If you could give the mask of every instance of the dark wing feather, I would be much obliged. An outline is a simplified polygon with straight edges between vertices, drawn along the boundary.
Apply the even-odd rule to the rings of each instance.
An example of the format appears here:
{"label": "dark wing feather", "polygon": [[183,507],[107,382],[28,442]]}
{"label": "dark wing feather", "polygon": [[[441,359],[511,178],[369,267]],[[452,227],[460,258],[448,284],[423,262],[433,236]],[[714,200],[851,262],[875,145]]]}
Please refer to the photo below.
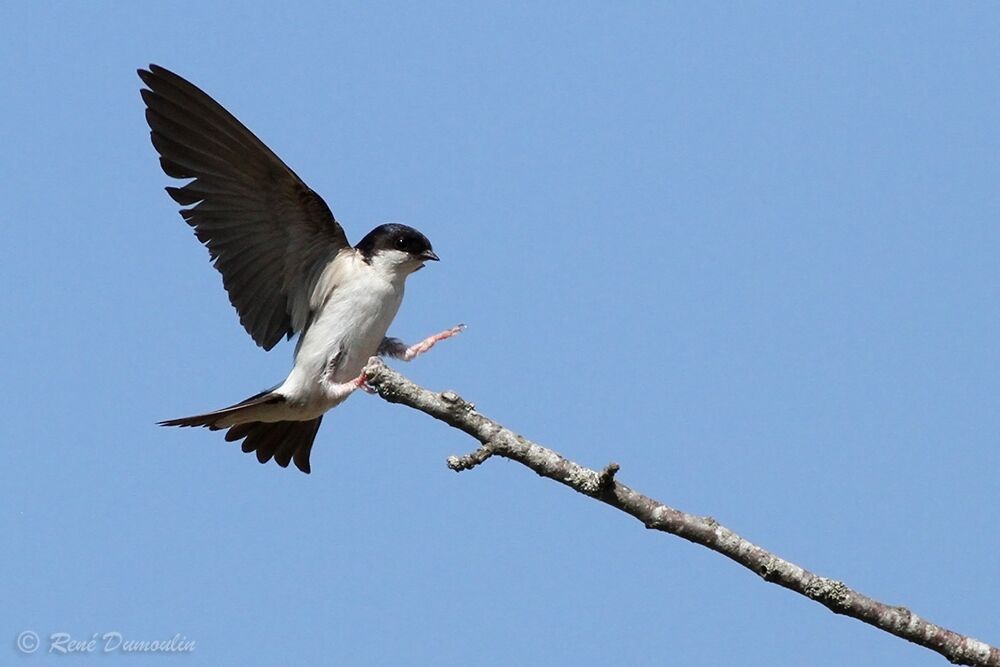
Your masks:
{"label": "dark wing feather", "polygon": [[137,72],[148,89],[141,89],[152,140],[164,172],[173,178],[194,180],[181,187],[167,187],[168,194],[183,207],[181,214],[205,245],[245,329],[259,346],[269,350],[283,338],[302,330],[308,318],[311,293],[324,267],[340,250],[350,247],[345,234],[325,202],[234,116],[197,87],[162,67],[154,65]]}

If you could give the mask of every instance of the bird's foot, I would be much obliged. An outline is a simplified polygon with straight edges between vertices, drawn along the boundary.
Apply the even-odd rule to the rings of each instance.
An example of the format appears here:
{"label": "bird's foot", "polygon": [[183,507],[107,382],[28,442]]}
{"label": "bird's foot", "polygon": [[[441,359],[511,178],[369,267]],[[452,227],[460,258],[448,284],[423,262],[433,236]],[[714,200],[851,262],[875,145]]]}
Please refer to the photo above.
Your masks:
{"label": "bird's foot", "polygon": [[361,390],[369,394],[374,394],[378,391],[367,383],[367,376],[364,370],[353,382],[356,388]]}
{"label": "bird's foot", "polygon": [[466,328],[466,324],[460,324],[447,330],[428,337],[422,341],[413,345],[406,350],[403,357],[405,361],[409,361],[431,349],[436,343],[459,334]]}

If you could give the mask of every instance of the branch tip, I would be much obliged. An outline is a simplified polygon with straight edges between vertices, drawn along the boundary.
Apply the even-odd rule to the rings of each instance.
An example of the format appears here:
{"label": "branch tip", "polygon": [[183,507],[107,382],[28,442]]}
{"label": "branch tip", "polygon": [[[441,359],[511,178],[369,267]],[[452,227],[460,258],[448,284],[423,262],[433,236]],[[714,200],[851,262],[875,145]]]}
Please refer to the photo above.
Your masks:
{"label": "branch tip", "polygon": [[366,383],[376,388],[383,381],[382,372],[386,367],[380,358],[376,357],[370,357],[363,370]]}

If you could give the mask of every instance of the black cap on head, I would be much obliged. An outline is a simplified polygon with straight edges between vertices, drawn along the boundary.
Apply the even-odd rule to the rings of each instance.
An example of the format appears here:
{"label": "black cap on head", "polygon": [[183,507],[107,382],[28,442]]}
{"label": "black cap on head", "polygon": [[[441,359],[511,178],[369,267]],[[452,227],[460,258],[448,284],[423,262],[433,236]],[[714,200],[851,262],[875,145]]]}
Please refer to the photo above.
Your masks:
{"label": "black cap on head", "polygon": [[412,227],[395,223],[390,223],[378,226],[366,235],[355,247],[368,262],[379,251],[395,250],[407,253],[421,260],[437,261],[438,257],[433,251],[429,240],[420,232]]}

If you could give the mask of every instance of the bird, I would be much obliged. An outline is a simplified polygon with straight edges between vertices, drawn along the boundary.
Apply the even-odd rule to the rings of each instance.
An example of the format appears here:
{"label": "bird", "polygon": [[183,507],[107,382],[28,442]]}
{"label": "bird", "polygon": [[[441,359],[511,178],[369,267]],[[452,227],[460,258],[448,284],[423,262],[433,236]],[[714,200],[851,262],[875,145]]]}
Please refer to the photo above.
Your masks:
{"label": "bird", "polygon": [[137,71],[144,86],[140,90],[152,143],[166,176],[188,182],[165,190],[181,208],[179,213],[205,247],[244,329],[264,351],[297,335],[292,368],[283,382],[230,406],[210,412],[158,422],[160,426],[226,428],[225,441],[242,441],[242,452],[254,452],[260,464],[273,460],[284,469],[292,462],[302,473],[311,473],[310,454],[324,414],[360,388],[367,390],[363,368],[373,355],[409,361],[465,329],[461,324],[409,346],[386,333],[401,304],[407,277],[438,258],[426,236],[414,228],[396,223],[378,225],[353,246],[325,201],[233,115],[201,89],[166,68],[153,64]]}

